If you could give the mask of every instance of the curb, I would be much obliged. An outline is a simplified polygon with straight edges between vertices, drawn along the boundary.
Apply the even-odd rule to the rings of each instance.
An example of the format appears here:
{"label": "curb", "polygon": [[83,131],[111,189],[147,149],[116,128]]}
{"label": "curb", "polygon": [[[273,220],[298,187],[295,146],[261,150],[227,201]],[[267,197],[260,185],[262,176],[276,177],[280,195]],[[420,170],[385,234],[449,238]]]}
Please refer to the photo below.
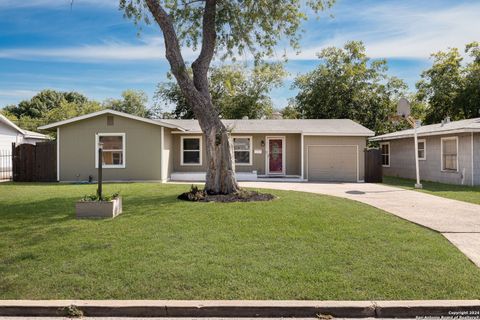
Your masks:
{"label": "curb", "polygon": [[284,301],[275,300],[271,301],[243,300],[208,300],[204,301],[196,300],[0,300],[0,316],[34,316],[57,317],[70,315],[68,309],[76,311],[80,310],[84,316],[93,317],[304,317],[317,317],[321,315],[345,318],[404,318],[427,317],[458,317],[463,316],[475,318],[480,317],[480,300],[436,300],[414,301]]}

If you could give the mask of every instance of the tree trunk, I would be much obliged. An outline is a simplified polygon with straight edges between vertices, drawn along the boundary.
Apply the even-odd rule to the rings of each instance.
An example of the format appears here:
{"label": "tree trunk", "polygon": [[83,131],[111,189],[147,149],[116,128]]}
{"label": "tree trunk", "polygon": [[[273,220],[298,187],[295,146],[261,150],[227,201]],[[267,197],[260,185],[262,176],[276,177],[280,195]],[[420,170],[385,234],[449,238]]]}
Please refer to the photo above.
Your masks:
{"label": "tree trunk", "polygon": [[207,171],[205,187],[206,192],[210,194],[227,194],[237,192],[239,187],[236,181],[233,163],[232,151],[229,134],[223,125],[219,126],[215,125],[205,133],[207,162]]}
{"label": "tree trunk", "polygon": [[193,81],[188,73],[181,52],[179,41],[171,18],[157,0],[145,0],[149,10],[163,32],[165,43],[166,58],[169,62],[173,74],[187,101],[199,122],[201,128],[205,135],[207,162],[207,171],[205,189],[208,194],[228,194],[240,190],[235,178],[233,155],[229,138],[229,133],[221,121],[218,113],[212,103],[208,85],[208,70],[215,51],[216,35],[215,25],[216,7],[216,0],[205,0],[205,6],[202,24],[202,48],[198,58],[192,63]]}

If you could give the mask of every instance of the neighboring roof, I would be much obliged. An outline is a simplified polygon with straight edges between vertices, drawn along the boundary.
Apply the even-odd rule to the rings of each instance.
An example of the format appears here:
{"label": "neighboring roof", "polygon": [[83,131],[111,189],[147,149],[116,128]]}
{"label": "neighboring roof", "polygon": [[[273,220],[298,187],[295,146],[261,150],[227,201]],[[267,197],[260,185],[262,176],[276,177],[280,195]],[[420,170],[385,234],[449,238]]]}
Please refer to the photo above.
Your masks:
{"label": "neighboring roof", "polygon": [[[347,136],[373,136],[374,132],[351,120],[347,119],[280,119],[276,120],[272,119],[245,119],[237,120],[222,120],[226,127],[232,130],[233,133],[302,133],[306,135]],[[164,119],[162,121],[185,128],[187,132],[200,133],[201,129],[197,120],[184,120]]]}
{"label": "neighboring roof", "polygon": [[[471,119],[462,120],[456,121],[452,121],[444,123],[422,126],[416,130],[418,135],[419,136],[440,135],[457,133],[470,132],[480,132],[480,118],[473,118]],[[414,133],[414,129],[408,129],[378,136],[368,139],[371,141],[381,141],[397,139],[408,138],[413,137]]]}
{"label": "neighboring roof", "polygon": [[185,130],[181,127],[167,123],[162,120],[154,120],[141,117],[109,109],[105,109],[100,111],[76,117],[61,121],[39,127],[39,129],[43,130],[50,129],[62,126],[74,122],[79,121],[106,114],[110,114],[132,119],[152,124],[166,127],[183,131]]}
{"label": "neighboring roof", "polygon": [[38,139],[50,139],[49,135],[45,135],[40,133],[22,129],[16,125],[10,120],[4,116],[5,115],[0,114],[0,122],[4,123],[13,128],[23,135],[25,138]]}
{"label": "neighboring roof", "polygon": [[27,130],[24,130],[25,134],[24,133],[24,138],[37,139],[49,139],[50,141],[51,137],[50,136],[36,132]]}

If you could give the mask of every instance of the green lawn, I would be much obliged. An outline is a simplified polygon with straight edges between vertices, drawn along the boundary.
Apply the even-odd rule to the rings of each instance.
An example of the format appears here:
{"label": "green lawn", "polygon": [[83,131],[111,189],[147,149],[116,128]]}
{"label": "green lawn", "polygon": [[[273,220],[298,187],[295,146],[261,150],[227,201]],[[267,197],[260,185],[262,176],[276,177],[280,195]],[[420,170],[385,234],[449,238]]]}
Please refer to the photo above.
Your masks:
{"label": "green lawn", "polygon": [[393,177],[383,177],[383,183],[389,185],[395,186],[407,189],[417,190],[417,191],[429,193],[437,196],[468,202],[476,204],[480,204],[480,187],[465,186],[437,183],[438,182],[421,181],[424,189],[414,189],[415,180]]}
{"label": "green lawn", "polygon": [[223,204],[182,202],[175,198],[179,193],[188,189],[187,185],[150,184],[109,184],[105,186],[107,192],[120,191],[124,198],[124,213],[113,220],[75,220],[73,207],[75,200],[95,190],[94,185],[24,184],[0,184],[0,299],[324,299],[347,300],[396,299],[477,299],[480,295],[480,270],[440,235],[366,205],[344,199],[303,193],[271,191],[280,198],[271,202]]}

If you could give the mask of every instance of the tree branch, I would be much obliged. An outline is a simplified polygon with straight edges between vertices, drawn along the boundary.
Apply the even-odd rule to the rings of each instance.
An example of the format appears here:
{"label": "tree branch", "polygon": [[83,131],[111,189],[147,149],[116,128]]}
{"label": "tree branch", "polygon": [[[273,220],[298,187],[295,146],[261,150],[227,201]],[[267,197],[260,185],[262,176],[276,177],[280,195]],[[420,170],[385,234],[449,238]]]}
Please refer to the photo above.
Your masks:
{"label": "tree branch", "polygon": [[202,38],[202,46],[200,54],[192,64],[194,86],[206,97],[210,97],[208,85],[208,70],[215,51],[216,41],[216,0],[206,0],[202,23],[203,27]]}
{"label": "tree branch", "polygon": [[157,0],[146,0],[147,5],[155,20],[160,27],[163,33],[165,43],[166,57],[170,64],[173,73],[177,80],[185,84],[191,81],[187,72],[184,60],[182,56],[179,41],[175,31],[173,23],[170,17]]}

